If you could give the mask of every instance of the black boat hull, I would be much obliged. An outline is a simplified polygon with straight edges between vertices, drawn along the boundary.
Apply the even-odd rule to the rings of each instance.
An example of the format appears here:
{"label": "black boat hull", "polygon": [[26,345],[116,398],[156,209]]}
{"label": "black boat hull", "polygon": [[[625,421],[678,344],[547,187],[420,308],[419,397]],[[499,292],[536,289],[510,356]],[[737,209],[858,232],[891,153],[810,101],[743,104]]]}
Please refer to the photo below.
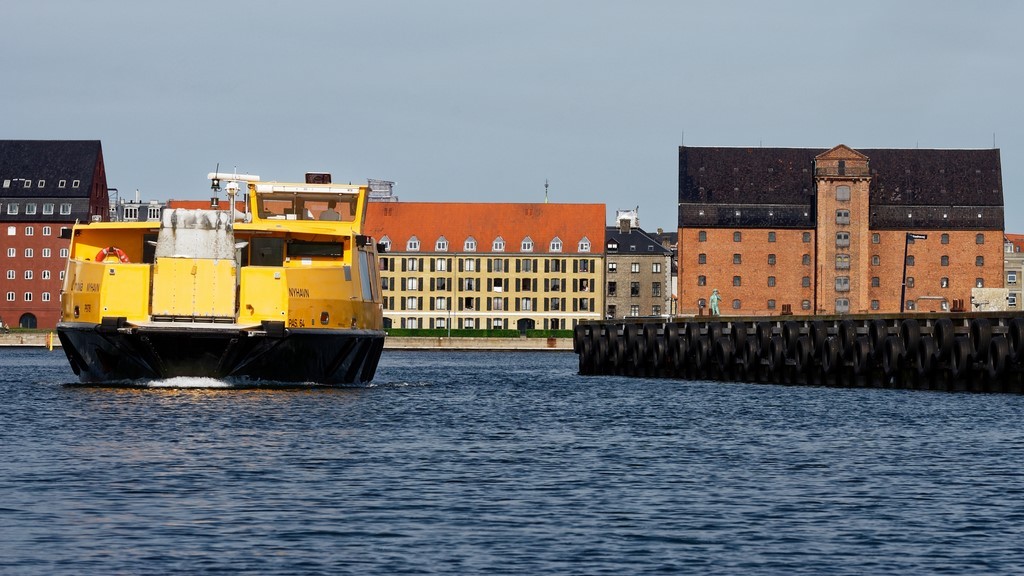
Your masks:
{"label": "black boat hull", "polygon": [[383,348],[384,332],[375,330],[280,329],[247,329],[227,327],[137,327],[118,324],[60,323],[57,328],[58,336],[72,368],[82,382],[93,383],[168,378],[185,376],[338,385],[366,383],[372,380]]}

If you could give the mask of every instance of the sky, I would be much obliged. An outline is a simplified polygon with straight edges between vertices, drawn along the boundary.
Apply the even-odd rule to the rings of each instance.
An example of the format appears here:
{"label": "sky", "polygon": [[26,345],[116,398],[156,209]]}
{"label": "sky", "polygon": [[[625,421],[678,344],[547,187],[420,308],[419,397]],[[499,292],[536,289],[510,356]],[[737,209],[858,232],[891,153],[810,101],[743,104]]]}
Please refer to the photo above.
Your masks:
{"label": "sky", "polygon": [[4,0],[0,52],[0,139],[101,139],[109,187],[144,200],[209,198],[207,174],[217,169],[261,175],[264,180],[301,181],[306,171],[331,171],[335,182],[392,180],[402,201],[544,202],[546,181],[550,202],[604,203],[611,223],[617,209],[639,208],[640,226],[649,231],[676,229],[679,145],[826,148],[843,143],[855,148],[1000,148],[1007,232],[1024,232],[1024,2],[878,1],[851,3],[807,1],[397,0],[355,2],[332,0],[177,0],[171,3],[112,0]]}

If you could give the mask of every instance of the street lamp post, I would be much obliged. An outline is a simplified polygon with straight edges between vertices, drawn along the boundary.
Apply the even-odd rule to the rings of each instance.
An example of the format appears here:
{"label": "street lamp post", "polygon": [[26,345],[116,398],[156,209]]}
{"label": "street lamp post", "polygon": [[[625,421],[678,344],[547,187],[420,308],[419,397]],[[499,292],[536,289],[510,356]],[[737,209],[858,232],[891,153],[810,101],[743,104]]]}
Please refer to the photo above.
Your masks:
{"label": "street lamp post", "polygon": [[927,239],[927,235],[921,234],[906,233],[905,242],[905,247],[903,265],[903,269],[900,304],[900,314],[904,313],[905,309],[905,301],[907,277],[907,266],[909,243],[913,240],[923,240]]}

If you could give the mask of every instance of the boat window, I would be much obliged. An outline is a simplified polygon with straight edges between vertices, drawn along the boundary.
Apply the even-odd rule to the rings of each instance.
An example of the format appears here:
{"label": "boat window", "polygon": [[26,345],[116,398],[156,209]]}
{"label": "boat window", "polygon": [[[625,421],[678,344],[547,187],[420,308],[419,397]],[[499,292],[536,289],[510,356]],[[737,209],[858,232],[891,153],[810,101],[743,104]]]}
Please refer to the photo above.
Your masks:
{"label": "boat window", "polygon": [[312,194],[272,193],[274,194],[260,194],[258,210],[260,219],[309,220],[341,221],[348,222],[354,221],[357,196],[352,194]]}
{"label": "boat window", "polygon": [[287,252],[289,257],[317,256],[340,257],[344,255],[344,244],[340,242],[314,242],[298,240],[293,239],[288,242]]}

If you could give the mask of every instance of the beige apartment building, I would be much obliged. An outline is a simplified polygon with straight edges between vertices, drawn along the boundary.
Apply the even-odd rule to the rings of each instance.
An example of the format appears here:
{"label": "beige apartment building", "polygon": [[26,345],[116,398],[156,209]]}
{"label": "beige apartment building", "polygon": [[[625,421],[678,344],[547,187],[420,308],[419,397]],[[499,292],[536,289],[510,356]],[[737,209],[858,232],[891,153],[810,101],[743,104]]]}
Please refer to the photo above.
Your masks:
{"label": "beige apartment building", "polygon": [[630,317],[664,317],[673,313],[671,276],[672,262],[672,250],[666,247],[656,238],[639,228],[639,222],[635,211],[618,211],[617,225],[606,228],[605,252],[606,256],[606,302],[605,315],[607,319],[618,319]]}
{"label": "beige apartment building", "polygon": [[528,330],[570,330],[580,321],[601,319],[604,308],[604,256],[603,251],[605,207],[601,204],[563,204],[372,202],[368,206],[364,233],[375,238],[387,251],[381,256],[381,277],[386,327],[422,329]]}

